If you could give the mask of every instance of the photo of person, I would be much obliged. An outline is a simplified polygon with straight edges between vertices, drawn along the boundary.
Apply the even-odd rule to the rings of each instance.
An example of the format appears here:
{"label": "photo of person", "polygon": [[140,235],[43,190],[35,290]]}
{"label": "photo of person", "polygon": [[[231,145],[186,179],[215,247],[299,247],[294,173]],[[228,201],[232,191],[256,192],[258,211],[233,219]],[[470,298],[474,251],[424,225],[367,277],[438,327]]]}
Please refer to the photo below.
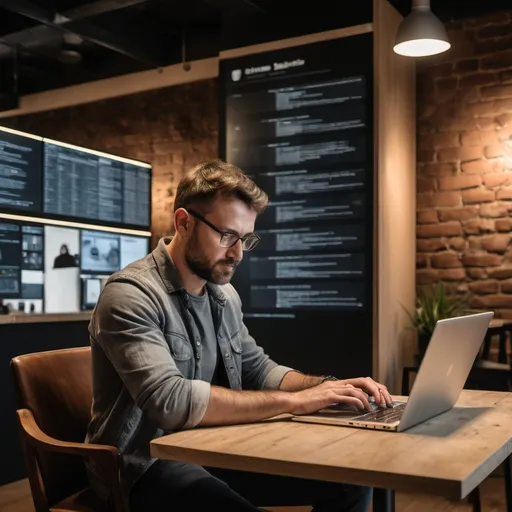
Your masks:
{"label": "photo of person", "polygon": [[55,257],[53,267],[54,269],[58,268],[77,267],[77,258],[70,253],[67,244],[61,244],[59,255]]}
{"label": "photo of person", "polygon": [[49,313],[63,313],[80,311],[80,290],[79,267],[78,268],[80,242],[78,229],[49,226],[45,226],[44,235],[44,252],[45,282],[44,291],[45,311]]}

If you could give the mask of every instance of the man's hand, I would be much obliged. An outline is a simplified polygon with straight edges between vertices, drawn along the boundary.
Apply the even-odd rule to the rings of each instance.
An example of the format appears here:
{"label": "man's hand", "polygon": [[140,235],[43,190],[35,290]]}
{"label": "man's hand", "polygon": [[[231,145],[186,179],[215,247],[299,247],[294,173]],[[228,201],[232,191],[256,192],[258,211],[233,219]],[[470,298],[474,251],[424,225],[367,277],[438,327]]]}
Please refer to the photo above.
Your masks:
{"label": "man's hand", "polygon": [[295,393],[294,402],[291,412],[293,414],[309,414],[338,403],[355,406],[357,409],[373,411],[367,396],[371,395],[375,397],[375,402],[383,407],[392,403],[392,399],[384,385],[376,383],[372,378],[361,378],[333,381],[327,381],[317,386],[301,391]]}
{"label": "man's hand", "polygon": [[362,390],[369,395],[373,396],[376,404],[380,405],[381,407],[385,407],[392,404],[392,399],[385,385],[378,383],[368,376],[363,378],[358,378],[348,379],[340,381],[342,383],[351,385]]}

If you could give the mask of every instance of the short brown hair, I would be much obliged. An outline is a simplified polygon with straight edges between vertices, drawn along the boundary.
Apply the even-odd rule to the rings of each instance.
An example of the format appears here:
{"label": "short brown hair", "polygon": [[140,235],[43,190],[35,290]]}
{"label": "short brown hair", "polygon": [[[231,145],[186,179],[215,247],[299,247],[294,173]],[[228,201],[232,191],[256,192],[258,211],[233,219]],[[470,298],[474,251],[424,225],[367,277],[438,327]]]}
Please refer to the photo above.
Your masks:
{"label": "short brown hair", "polygon": [[240,169],[236,166],[217,159],[201,163],[185,174],[178,184],[174,206],[174,212],[179,208],[186,208],[198,204],[208,207],[218,196],[236,197],[255,210],[259,214],[263,213],[268,203],[268,195],[262,190]]}

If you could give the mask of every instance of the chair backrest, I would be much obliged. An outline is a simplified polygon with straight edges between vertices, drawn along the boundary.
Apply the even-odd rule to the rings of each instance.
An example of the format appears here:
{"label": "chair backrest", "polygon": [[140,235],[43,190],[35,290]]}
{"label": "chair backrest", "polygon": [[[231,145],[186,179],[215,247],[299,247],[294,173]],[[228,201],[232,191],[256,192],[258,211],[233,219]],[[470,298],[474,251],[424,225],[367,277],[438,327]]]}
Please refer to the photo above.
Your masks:
{"label": "chair backrest", "polygon": [[[88,424],[91,414],[92,395],[91,352],[90,347],[85,347],[28,354],[17,357],[11,360],[19,407],[30,409],[39,427],[44,433],[61,441],[84,442]],[[88,485],[83,458],[40,451],[37,457],[48,501],[50,506]]]}

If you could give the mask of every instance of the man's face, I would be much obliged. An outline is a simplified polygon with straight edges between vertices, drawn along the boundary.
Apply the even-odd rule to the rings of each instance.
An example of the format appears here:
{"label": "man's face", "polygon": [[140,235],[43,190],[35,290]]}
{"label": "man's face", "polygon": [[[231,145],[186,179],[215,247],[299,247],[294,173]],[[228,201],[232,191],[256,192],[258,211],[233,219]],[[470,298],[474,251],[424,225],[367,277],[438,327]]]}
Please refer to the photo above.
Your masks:
{"label": "man's face", "polygon": [[[236,266],[242,261],[243,253],[240,239],[233,247],[227,248],[220,245],[221,235],[210,227],[194,217],[190,216],[193,221],[193,232],[187,240],[187,245],[185,249],[185,260],[188,266],[198,277],[214,284],[221,285],[229,283],[234,273]],[[209,213],[205,213],[203,217],[221,231],[232,233],[241,236],[254,232],[254,228],[257,214],[254,210],[241,201],[235,198],[217,198],[209,209]]]}

